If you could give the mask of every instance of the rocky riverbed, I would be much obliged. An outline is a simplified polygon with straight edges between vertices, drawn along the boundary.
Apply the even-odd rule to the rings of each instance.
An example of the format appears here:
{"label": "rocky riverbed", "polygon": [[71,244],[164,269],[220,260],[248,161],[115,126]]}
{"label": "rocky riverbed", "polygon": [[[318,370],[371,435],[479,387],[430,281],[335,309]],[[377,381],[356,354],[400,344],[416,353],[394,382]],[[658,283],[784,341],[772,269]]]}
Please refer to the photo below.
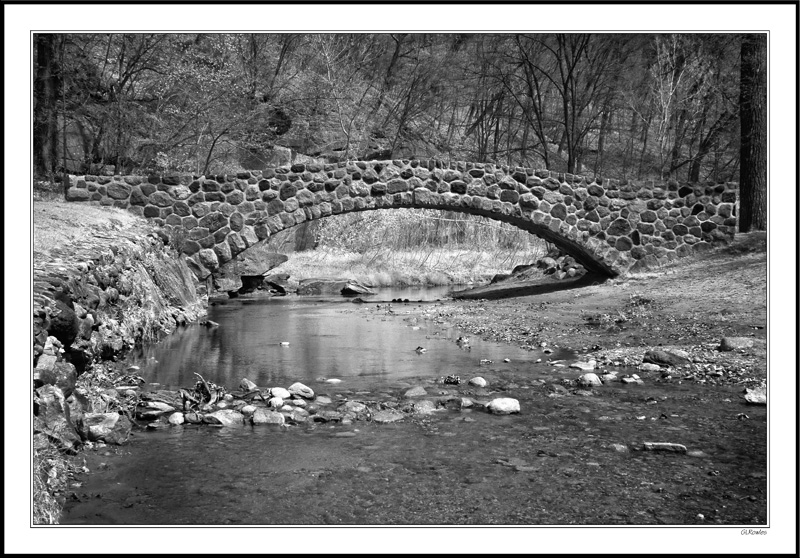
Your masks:
{"label": "rocky riverbed", "polygon": [[[732,451],[752,454],[759,469],[765,464],[766,344],[766,255],[764,234],[742,235],[733,246],[658,271],[594,284],[584,282],[580,289],[563,288],[542,292],[541,287],[507,280],[475,293],[482,298],[421,305],[390,304],[353,306],[353,312],[406,321],[411,326],[423,322],[452,326],[473,335],[541,352],[554,374],[545,378],[529,378],[498,362],[482,376],[426,378],[376,392],[355,392],[322,377],[315,385],[257,386],[243,378],[241,386],[221,386],[212,402],[190,385],[185,393],[150,389],[119,359],[134,343],[157,339],[182,324],[203,318],[204,292],[169,254],[169,241],[126,214],[97,216],[97,222],[70,219],[68,204],[45,204],[37,207],[34,255],[34,446],[41,451],[54,443],[63,450],[95,449],[126,444],[141,431],[181,427],[218,428],[242,427],[314,429],[323,425],[351,437],[356,424],[412,423],[434,436],[455,419],[470,422],[475,413],[531,416],[532,411],[569,425],[582,401],[596,401],[612,408],[594,418],[611,425],[650,419],[657,421],[631,439],[624,426],[603,443],[616,452],[675,452],[701,456],[713,439],[686,431],[672,441],[650,435],[659,420],[690,422],[675,429],[722,429],[733,442]],[[719,391],[702,393],[714,400],[714,416],[694,421],[690,416],[695,396],[676,396],[670,412],[644,414],[673,396],[660,389],[686,384]],[[749,504],[739,506],[735,521],[758,522],[763,518],[765,491],[748,480],[744,497]],[[70,483],[85,471],[79,466],[56,471],[67,479],[52,480],[54,467],[43,472],[61,503],[71,494]],[[501,464],[523,472],[533,466],[527,456],[500,458]],[[556,348],[568,348],[579,355],[572,361],[558,361],[547,356]],[[750,425],[740,443],[727,419]],[[554,438],[539,451],[559,456],[564,450]],[[663,522],[686,522],[686,518],[673,512]],[[716,523],[732,519],[717,509]],[[732,469],[727,479],[739,478]]]}

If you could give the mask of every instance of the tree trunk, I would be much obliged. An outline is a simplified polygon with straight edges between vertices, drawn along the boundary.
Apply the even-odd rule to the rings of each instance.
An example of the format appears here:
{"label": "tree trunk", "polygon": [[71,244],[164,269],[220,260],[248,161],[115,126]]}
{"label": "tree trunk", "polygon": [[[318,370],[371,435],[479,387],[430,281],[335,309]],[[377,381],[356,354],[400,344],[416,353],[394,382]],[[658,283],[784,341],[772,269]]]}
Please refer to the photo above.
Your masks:
{"label": "tree trunk", "polygon": [[33,137],[34,163],[36,174],[51,177],[57,168],[58,128],[57,110],[58,88],[58,65],[56,57],[56,34],[36,34],[35,38],[37,51],[36,60],[36,73],[34,83],[34,93],[35,99]]}
{"label": "tree trunk", "polygon": [[740,232],[748,232],[752,230],[766,230],[767,222],[767,55],[766,35],[762,34],[743,37],[741,50],[740,99],[741,129],[740,162],[740,207],[739,228]]}

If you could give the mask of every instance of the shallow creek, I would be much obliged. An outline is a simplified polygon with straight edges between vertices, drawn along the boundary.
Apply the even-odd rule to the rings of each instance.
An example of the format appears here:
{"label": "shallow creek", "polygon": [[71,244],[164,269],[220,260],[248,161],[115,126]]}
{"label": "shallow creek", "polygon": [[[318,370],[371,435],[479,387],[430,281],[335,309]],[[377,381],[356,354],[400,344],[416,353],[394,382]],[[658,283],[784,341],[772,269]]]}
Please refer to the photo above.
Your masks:
{"label": "shallow creek", "polygon": [[[226,428],[185,425],[150,431],[137,431],[127,447],[108,446],[85,453],[90,473],[67,504],[62,524],[193,525],[502,524],[506,525],[621,524],[757,524],[766,521],[766,409],[743,406],[736,390],[647,380],[644,385],[605,384],[587,396],[570,394],[554,397],[545,384],[580,375],[578,370],[552,366],[547,360],[575,361],[575,353],[560,348],[549,354],[471,338],[469,351],[455,342],[462,333],[445,323],[404,322],[404,311],[418,304],[433,305],[445,291],[384,291],[363,305],[332,298],[237,299],[211,306],[208,317],[220,324],[218,328],[187,327],[130,358],[154,390],[193,386],[195,372],[233,391],[244,377],[263,387],[287,387],[297,380],[337,402],[356,400],[372,404],[401,399],[407,388],[422,385],[432,397],[447,394],[484,399],[509,396],[520,400],[520,415],[497,416],[469,409],[438,411],[388,425],[357,421],[350,424],[311,423],[287,428],[250,425]],[[646,441],[685,444],[688,455],[640,451]],[[435,380],[450,373],[462,377],[460,386],[438,384]],[[485,391],[466,384],[476,375],[487,379]],[[387,304],[393,297],[423,301]]]}

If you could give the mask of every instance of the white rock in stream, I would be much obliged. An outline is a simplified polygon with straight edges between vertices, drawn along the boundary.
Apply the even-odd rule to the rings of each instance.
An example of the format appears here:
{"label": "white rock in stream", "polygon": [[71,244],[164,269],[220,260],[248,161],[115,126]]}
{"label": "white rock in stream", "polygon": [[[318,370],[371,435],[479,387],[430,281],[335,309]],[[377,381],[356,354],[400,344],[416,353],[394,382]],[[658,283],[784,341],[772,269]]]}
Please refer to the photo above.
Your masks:
{"label": "white rock in stream", "polygon": [[471,385],[479,387],[486,387],[487,383],[485,379],[481,377],[475,377],[471,379],[467,382]]}
{"label": "white rock in stream", "polygon": [[283,399],[290,399],[291,395],[290,391],[284,388],[280,387],[274,387],[270,389],[270,392],[273,397],[277,397]]}
{"label": "white rock in stream", "polygon": [[295,396],[299,396],[308,399],[313,399],[315,394],[313,390],[307,386],[299,382],[296,382],[290,386],[289,386],[288,390],[291,394]]}
{"label": "white rock in stream", "polygon": [[146,409],[151,410],[155,410],[164,413],[175,411],[174,407],[166,403],[159,401],[146,401],[148,402],[141,403],[140,406]]}
{"label": "white rock in stream", "polygon": [[242,391],[247,392],[251,392],[257,390],[258,386],[253,382],[247,378],[243,378],[240,383],[239,387]]}
{"label": "white rock in stream", "polygon": [[752,389],[746,388],[744,399],[750,404],[759,405],[767,405],[767,396],[765,388],[760,388]]}
{"label": "white rock in stream", "polygon": [[601,386],[602,382],[600,378],[595,374],[593,373],[587,373],[580,376],[577,381],[578,385],[582,387],[594,387]]}
{"label": "white rock in stream", "polygon": [[587,372],[594,370],[596,366],[596,360],[588,360],[590,361],[583,362],[579,361],[574,363],[570,365],[570,368],[575,368]]}
{"label": "white rock in stream", "polygon": [[182,412],[175,412],[168,417],[168,422],[173,425],[180,425],[185,422],[185,418]]}
{"label": "white rock in stream", "polygon": [[224,426],[231,426],[243,423],[244,417],[241,413],[228,409],[224,409],[206,415],[205,419],[212,417]]}
{"label": "white rock in stream", "polygon": [[518,400],[511,398],[497,398],[490,402],[487,407],[490,413],[495,414],[503,414],[520,413],[520,405]]}
{"label": "white rock in stream", "polygon": [[268,407],[272,408],[279,409],[284,406],[283,405],[284,403],[282,398],[278,397],[273,397],[269,399],[267,403]]}

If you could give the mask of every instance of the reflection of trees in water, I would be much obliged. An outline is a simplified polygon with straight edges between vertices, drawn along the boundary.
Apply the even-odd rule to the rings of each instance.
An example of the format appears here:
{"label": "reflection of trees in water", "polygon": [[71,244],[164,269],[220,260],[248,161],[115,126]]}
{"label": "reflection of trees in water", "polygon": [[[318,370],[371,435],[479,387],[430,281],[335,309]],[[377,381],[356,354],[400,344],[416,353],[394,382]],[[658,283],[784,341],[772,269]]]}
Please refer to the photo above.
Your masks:
{"label": "reflection of trees in water", "polygon": [[[327,386],[315,381],[319,377],[348,379],[369,378],[380,380],[425,375],[436,377],[460,371],[476,360],[453,344],[425,339],[425,330],[414,331],[401,322],[378,315],[367,317],[350,313],[347,305],[288,304],[273,303],[269,304],[232,304],[215,308],[210,318],[220,323],[220,327],[211,329],[195,326],[181,329],[145,351],[143,356],[157,358],[158,364],[143,365],[142,374],[150,382],[159,382],[167,387],[192,387],[196,380],[194,373],[200,373],[208,380],[223,386],[230,391],[237,389],[242,379],[247,378],[263,388],[286,387],[297,380],[324,394]],[[431,350],[421,357],[413,349],[420,344]],[[289,347],[280,347],[280,341],[289,341]],[[449,331],[445,338],[460,335]]]}

